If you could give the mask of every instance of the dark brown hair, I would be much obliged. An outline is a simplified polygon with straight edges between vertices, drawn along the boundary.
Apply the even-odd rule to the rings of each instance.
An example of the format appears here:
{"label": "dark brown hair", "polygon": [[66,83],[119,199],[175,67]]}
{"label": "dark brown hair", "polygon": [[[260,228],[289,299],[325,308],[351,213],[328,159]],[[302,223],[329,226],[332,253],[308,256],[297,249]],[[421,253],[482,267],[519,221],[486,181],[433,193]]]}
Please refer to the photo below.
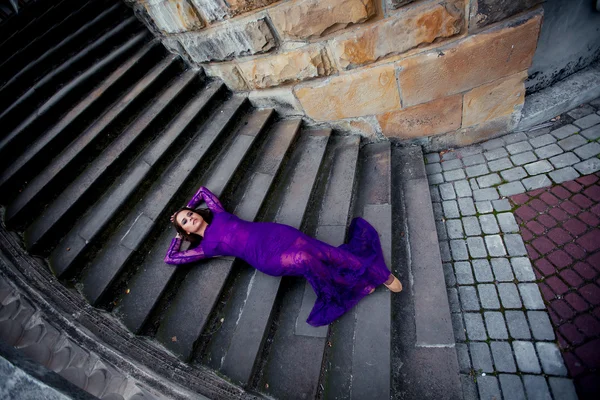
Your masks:
{"label": "dark brown hair", "polygon": [[182,211],[188,210],[196,213],[200,215],[208,224],[212,223],[213,217],[213,213],[209,209],[205,208],[194,209],[189,207],[183,207],[175,212],[172,223],[177,232],[186,240],[191,243],[191,247],[195,247],[199,245],[202,240],[202,236],[195,234],[189,234],[181,227],[177,221],[177,215]]}

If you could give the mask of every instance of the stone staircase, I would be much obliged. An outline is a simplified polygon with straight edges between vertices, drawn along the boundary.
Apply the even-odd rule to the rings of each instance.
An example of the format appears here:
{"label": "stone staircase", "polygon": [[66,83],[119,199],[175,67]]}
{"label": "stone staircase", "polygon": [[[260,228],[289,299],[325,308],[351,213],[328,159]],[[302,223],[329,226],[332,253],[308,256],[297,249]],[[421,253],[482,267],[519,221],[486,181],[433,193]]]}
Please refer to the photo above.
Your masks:
{"label": "stone staircase", "polygon": [[[185,66],[182,60],[166,51],[120,2],[105,0],[51,2],[38,0],[36,15],[4,35],[0,48],[6,56],[0,65],[0,197],[4,206],[2,252],[15,255],[12,266],[29,277],[30,284],[49,293],[49,304],[73,315],[77,308],[86,316],[74,319],[98,338],[97,353],[116,350],[124,358],[173,384],[212,398],[352,399],[431,398],[443,392],[446,398],[462,398],[449,312],[428,191],[420,148],[404,149],[387,142],[366,143],[358,136],[340,136],[328,129],[308,129],[300,119],[281,119],[272,109],[254,110],[244,96],[232,95],[223,84]],[[305,322],[316,296],[305,279],[271,277],[258,272],[240,260],[226,257],[175,267],[162,262],[174,232],[168,217],[204,184],[220,197],[225,207],[245,220],[274,221],[293,226],[335,246],[343,243],[350,218],[362,215],[378,229],[387,263],[404,282],[405,293],[393,296],[382,286],[329,327],[313,328]],[[440,388],[420,382],[433,372]],[[37,274],[22,271],[28,261]],[[403,198],[407,186],[415,198]],[[410,235],[419,236],[419,243],[409,243]],[[0,323],[0,338],[7,338]],[[55,299],[68,299],[68,307]]]}

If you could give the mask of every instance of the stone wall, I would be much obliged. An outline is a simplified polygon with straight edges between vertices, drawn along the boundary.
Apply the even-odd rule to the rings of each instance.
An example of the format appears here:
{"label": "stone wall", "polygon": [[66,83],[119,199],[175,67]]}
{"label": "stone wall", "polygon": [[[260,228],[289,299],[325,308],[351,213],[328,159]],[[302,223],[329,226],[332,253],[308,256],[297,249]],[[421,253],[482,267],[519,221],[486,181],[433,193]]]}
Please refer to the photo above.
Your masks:
{"label": "stone wall", "polygon": [[204,68],[209,76],[220,77],[233,91],[248,92],[252,103],[259,107],[274,107],[283,115],[303,115],[309,124],[328,125],[340,130],[375,138],[389,137],[429,142],[433,146],[462,145],[507,132],[517,125],[524,99],[524,82],[536,48],[542,17],[541,0],[249,0],[127,0],[170,51],[181,54],[192,66]]}

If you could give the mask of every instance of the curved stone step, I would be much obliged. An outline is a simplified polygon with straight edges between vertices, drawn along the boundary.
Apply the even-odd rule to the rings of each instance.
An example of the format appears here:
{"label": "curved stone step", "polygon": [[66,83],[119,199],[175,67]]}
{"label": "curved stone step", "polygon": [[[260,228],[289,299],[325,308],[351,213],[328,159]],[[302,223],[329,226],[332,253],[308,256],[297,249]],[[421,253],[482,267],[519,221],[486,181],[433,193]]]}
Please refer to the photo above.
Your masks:
{"label": "curved stone step", "polygon": [[[389,399],[391,391],[391,293],[382,285],[358,303],[356,307],[342,316],[331,326],[330,339],[332,346],[328,363],[331,367],[325,370],[325,375],[322,383],[324,387],[324,398],[377,399]],[[361,160],[360,181],[357,191],[355,212],[356,216],[361,216],[371,223],[379,233],[386,264],[391,269],[392,228],[391,187],[391,155],[389,142],[365,145],[361,150]]]}
{"label": "curved stone step", "polygon": [[[227,314],[224,319],[232,319],[236,322],[233,331],[227,331],[219,330],[218,335],[226,335],[230,338],[226,353],[222,355],[211,354],[212,360],[222,360],[220,371],[235,382],[244,386],[248,385],[269,329],[272,314],[281,282],[281,277],[268,276],[253,269],[250,285],[243,289],[237,288],[245,295],[242,310],[230,310],[236,314]],[[278,187],[282,190],[280,204],[273,221],[296,227],[300,228],[306,212],[323,159],[331,131],[327,130],[306,131],[299,139],[298,145],[291,160],[287,174]]]}
{"label": "curved stone step", "polygon": [[[135,251],[136,252],[148,235],[158,219],[162,216],[168,218],[165,213],[172,198],[192,176],[202,162],[204,156],[213,149],[220,136],[226,134],[247,101],[245,97],[235,96],[226,102],[212,120],[208,121],[206,127],[179,155],[169,168],[165,171],[138,205],[131,211],[126,219],[103,247],[101,251],[83,273],[81,282],[83,295],[93,304],[97,304],[112,282],[119,274]],[[159,158],[151,152],[143,158],[149,165]]]}
{"label": "curved stone step", "polygon": [[[173,234],[173,229],[167,229],[160,237],[133,277],[128,282],[127,286],[130,291],[130,295],[124,296],[116,312],[130,330],[135,333],[139,332],[174,275],[176,268],[164,263],[165,250],[169,247]],[[228,150],[231,155],[224,155],[205,185],[210,188],[218,197],[223,193],[225,187],[239,168],[242,158],[247,157],[246,153],[253,145],[258,137],[266,128],[274,112],[270,110],[255,112],[248,117],[240,131],[238,137]],[[188,319],[195,319],[190,316]]]}
{"label": "curved stone step", "polygon": [[[24,152],[5,169],[0,175],[0,191],[6,194],[22,185],[22,181],[30,180],[33,169],[38,170],[43,166],[47,165],[47,161],[56,153],[56,146],[49,148],[48,144],[51,142],[65,130],[74,131],[79,131],[78,122],[98,116],[104,111],[103,103],[108,101],[110,97],[120,93],[123,89],[136,82],[139,74],[144,71],[146,67],[145,63],[151,62],[150,57],[154,54],[160,52],[158,42],[151,41],[134,53],[96,88],[73,108],[68,112],[51,128],[34,143],[26,148]],[[80,145],[78,151],[86,146]]]}
{"label": "curved stone step", "polygon": [[[77,221],[69,232],[51,254],[50,260],[53,271],[59,276],[63,275],[77,263],[78,258],[82,256],[88,248],[94,244],[97,237],[126,204],[130,203],[132,196],[136,195],[144,181],[152,172],[160,158],[165,156],[176,140],[181,140],[183,134],[196,116],[204,110],[209,102],[214,100],[222,89],[221,85],[213,84],[203,90],[200,96],[190,102],[166,130],[164,134],[147,148],[114,182],[88,212]],[[183,81],[187,82],[192,72],[188,72],[188,76]],[[152,155],[158,153],[158,157]]]}
{"label": "curved stone step", "polygon": [[[278,326],[271,345],[267,362],[262,374],[260,389],[272,397],[282,399],[311,399],[316,398],[327,339],[328,326],[313,327],[305,323],[316,299],[316,295],[307,280],[296,280],[281,299],[282,305],[279,313]],[[324,193],[319,207],[314,211],[318,216],[315,238],[337,246],[344,243],[351,207],[359,154],[360,138],[356,136],[332,137],[329,153],[323,169],[328,172],[322,181]]]}
{"label": "curved stone step", "polygon": [[140,138],[145,131],[151,127],[151,123],[157,120],[161,111],[165,109],[187,86],[194,78],[196,74],[192,71],[187,71],[166,90],[152,106],[146,109],[127,130],[118,136],[84,172],[63,191],[34,223],[29,226],[25,232],[25,243],[30,250],[40,246],[41,242],[48,236],[52,229],[56,227],[58,222],[63,218],[79,203],[85,199],[85,194],[100,181],[108,178],[108,172],[115,172],[111,166],[123,156]]}
{"label": "curved stone step", "polygon": [[[139,24],[135,17],[130,17],[122,22],[81,51],[75,56],[66,61],[46,75],[10,104],[0,115],[0,124],[11,130],[20,122],[20,115],[30,113],[52,95],[62,85],[78,76],[78,71],[84,70],[95,63],[97,59],[117,45],[133,35],[140,33]],[[3,91],[2,96],[5,96],[7,92]],[[0,148],[5,147],[0,143]]]}
{"label": "curved stone step", "polygon": [[[51,124],[64,108],[70,108],[70,103],[81,94],[87,92],[99,80],[110,71],[136,48],[140,46],[150,38],[146,32],[141,32],[133,37],[103,58],[60,89],[43,104],[0,141],[0,154],[3,166],[8,165],[15,158],[9,154],[20,154],[23,146],[29,144],[36,139],[36,133],[45,125]],[[38,145],[44,146],[49,142],[57,139],[56,136],[45,135]],[[62,130],[65,134],[70,132]]]}
{"label": "curved stone step", "polygon": [[[162,344],[183,359],[187,360],[192,356],[194,345],[205,328],[214,307],[231,272],[234,261],[230,258],[222,259],[206,260],[189,271],[180,287],[177,288],[176,295],[159,327],[156,337]],[[234,213],[244,220],[254,220],[274,183],[275,178],[282,165],[287,154],[298,133],[301,120],[292,120],[277,123],[270,135],[255,164],[249,168],[249,177],[244,180],[248,183],[243,186],[243,197],[235,208]],[[164,259],[165,246],[160,253]]]}

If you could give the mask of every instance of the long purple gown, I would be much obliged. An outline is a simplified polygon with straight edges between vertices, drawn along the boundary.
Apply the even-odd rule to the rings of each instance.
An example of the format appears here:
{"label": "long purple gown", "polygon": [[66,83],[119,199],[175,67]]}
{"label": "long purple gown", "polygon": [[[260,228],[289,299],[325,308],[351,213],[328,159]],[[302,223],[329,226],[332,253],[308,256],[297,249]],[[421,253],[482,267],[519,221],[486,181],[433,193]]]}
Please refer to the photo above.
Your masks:
{"label": "long purple gown", "polygon": [[215,217],[205,231],[203,239],[198,247],[180,252],[181,239],[174,237],[164,261],[169,264],[182,264],[217,256],[234,256],[242,259],[263,273],[275,276],[288,275],[306,277],[318,297],[307,321],[310,325],[317,326],[329,324],[349,310],[374,289],[388,279],[390,272],[386,266],[377,232],[368,222],[361,218],[355,218],[350,225],[348,243],[335,247],[308,236],[295,228],[282,224],[266,222],[249,222],[225,211],[216,196],[202,186],[186,206],[196,208],[203,199]]}

